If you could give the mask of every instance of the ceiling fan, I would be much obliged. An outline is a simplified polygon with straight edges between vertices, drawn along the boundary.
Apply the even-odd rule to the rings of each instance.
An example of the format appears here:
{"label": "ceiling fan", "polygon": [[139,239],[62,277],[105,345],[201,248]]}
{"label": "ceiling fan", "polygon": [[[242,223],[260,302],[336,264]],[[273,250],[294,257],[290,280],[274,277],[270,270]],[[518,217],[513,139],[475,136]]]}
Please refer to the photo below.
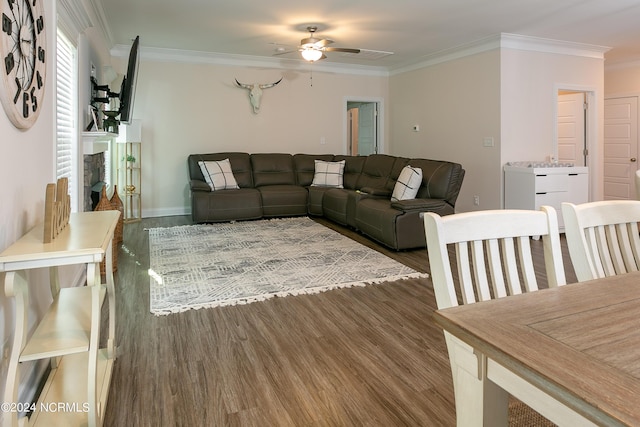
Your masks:
{"label": "ceiling fan", "polygon": [[[300,41],[300,45],[297,50],[299,51],[304,59],[310,62],[314,62],[326,58],[325,52],[344,52],[357,54],[360,53],[360,49],[350,48],[331,47],[327,45],[334,43],[334,40],[320,38],[316,37],[315,34],[317,30],[317,26],[308,26],[307,29],[310,37],[304,38]],[[286,51],[277,53],[278,54],[291,53]]]}

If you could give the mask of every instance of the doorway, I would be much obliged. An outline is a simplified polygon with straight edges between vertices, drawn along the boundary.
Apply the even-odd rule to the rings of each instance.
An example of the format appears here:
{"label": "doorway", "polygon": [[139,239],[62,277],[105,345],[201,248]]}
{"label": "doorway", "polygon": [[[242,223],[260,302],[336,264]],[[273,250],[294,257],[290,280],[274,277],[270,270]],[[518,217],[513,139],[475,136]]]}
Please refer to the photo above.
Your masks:
{"label": "doorway", "polygon": [[556,85],[554,91],[556,96],[555,111],[556,125],[554,131],[554,149],[552,155],[553,159],[563,163],[570,163],[576,166],[585,166],[589,168],[589,200],[600,199],[602,192],[602,185],[601,177],[602,161],[598,143],[598,124],[597,89],[575,85]]}
{"label": "doorway", "polygon": [[571,163],[577,166],[586,166],[588,151],[587,146],[586,131],[587,101],[585,92],[562,91],[558,91],[557,138],[558,161]]}
{"label": "doorway", "polygon": [[625,97],[605,99],[604,118],[604,157],[603,161],[604,171],[604,200],[631,200],[636,199],[635,181],[634,176],[638,166],[638,111],[639,107],[638,95]]}
{"label": "doorway", "polygon": [[346,114],[345,119],[346,127],[346,153],[349,155],[357,155],[364,156],[383,152],[380,135],[380,118],[381,102],[368,100],[346,100]]}

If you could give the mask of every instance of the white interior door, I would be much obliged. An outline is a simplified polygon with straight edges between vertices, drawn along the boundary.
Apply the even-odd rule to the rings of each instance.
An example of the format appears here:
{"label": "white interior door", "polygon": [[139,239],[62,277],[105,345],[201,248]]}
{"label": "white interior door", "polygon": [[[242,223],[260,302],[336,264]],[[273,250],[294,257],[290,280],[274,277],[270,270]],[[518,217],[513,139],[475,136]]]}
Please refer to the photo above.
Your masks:
{"label": "white interior door", "polygon": [[585,107],[585,93],[579,91],[578,93],[558,94],[558,160],[561,162],[570,162],[578,166],[586,166],[586,160]]}
{"label": "white interior door", "polygon": [[627,199],[635,199],[635,192],[634,175],[638,167],[637,157],[638,153],[638,97],[625,97],[621,98],[605,99],[604,130],[604,200]]}
{"label": "white interior door", "polygon": [[348,137],[349,155],[358,155],[358,147],[359,129],[358,122],[359,112],[358,108],[351,108],[347,111],[348,131]]}
{"label": "white interior door", "polygon": [[363,103],[358,108],[358,148],[357,155],[368,155],[377,153],[377,122],[376,118],[377,114],[375,103]]}

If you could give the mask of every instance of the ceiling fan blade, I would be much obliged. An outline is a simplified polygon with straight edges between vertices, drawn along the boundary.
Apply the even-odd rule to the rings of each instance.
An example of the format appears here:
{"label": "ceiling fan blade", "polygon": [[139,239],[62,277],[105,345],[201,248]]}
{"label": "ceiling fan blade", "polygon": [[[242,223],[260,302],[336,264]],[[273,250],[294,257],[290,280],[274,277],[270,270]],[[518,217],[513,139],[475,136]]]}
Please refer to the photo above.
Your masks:
{"label": "ceiling fan blade", "polygon": [[356,53],[360,53],[361,49],[351,48],[350,48],[330,47],[327,47],[323,49],[323,51],[330,52],[337,52]]}
{"label": "ceiling fan blade", "polygon": [[298,49],[294,49],[296,50],[288,50],[280,52],[275,52],[277,53],[272,54],[272,56],[278,56],[292,53],[297,52],[298,52]]}
{"label": "ceiling fan blade", "polygon": [[334,43],[334,41],[329,39],[320,39],[314,44],[318,47],[325,47],[330,44]]}
{"label": "ceiling fan blade", "polygon": [[300,47],[305,48],[322,48],[328,45],[329,44],[333,43],[333,40],[325,39],[320,39],[312,37],[308,38],[306,38],[301,40]]}

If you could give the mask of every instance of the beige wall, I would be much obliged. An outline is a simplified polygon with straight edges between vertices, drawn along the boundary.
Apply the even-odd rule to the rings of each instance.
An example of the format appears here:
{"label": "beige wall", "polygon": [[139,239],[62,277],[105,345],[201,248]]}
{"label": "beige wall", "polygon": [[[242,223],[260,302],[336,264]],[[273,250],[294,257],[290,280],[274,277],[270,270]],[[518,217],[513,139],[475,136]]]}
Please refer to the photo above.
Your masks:
{"label": "beige wall", "polygon": [[629,95],[631,94],[636,95],[640,94],[640,63],[636,62],[622,66],[620,65],[613,67],[605,67],[604,83],[605,95],[610,96]]}
{"label": "beige wall", "polygon": [[[419,157],[452,161],[462,164],[466,172],[462,188],[456,206],[456,211],[467,211],[500,207],[500,148],[500,54],[498,49],[396,75],[390,78],[391,106],[391,145],[393,154],[410,157]],[[494,137],[494,147],[483,147],[484,137]],[[473,198],[476,194],[480,200],[480,206],[473,206]],[[420,126],[420,132],[414,132],[412,127],[416,124]]]}
{"label": "beige wall", "polygon": [[592,198],[596,199],[601,198],[601,150],[603,138],[603,111],[604,89],[603,85],[604,71],[603,59],[512,49],[503,49],[501,57],[501,115],[502,131],[501,162],[532,160],[546,160],[556,152],[557,106],[557,93],[559,89],[573,89],[593,92],[592,118],[589,122],[588,134],[593,138],[590,150],[590,170]]}
{"label": "beige wall", "polygon": [[[461,163],[467,172],[456,207],[458,212],[482,209],[495,209],[503,207],[503,167],[506,162],[526,160],[546,160],[555,152],[557,96],[558,89],[577,89],[593,92],[594,115],[589,132],[593,137],[591,173],[592,177],[592,194],[597,198],[601,193],[600,148],[602,144],[603,90],[603,60],[589,57],[551,53],[522,49],[499,48],[396,75],[390,77],[391,143],[392,153],[405,156],[445,159]],[[495,147],[485,147],[482,142],[487,136],[494,139]],[[412,127],[420,124],[421,132],[413,132]],[[474,195],[479,197],[479,207],[473,204]]]}
{"label": "beige wall", "polygon": [[[345,138],[344,117],[346,113],[346,98],[381,98],[384,103],[388,96],[388,79],[384,77],[330,73],[314,70],[311,87],[311,66],[298,71],[196,63],[147,60],[143,57],[140,64],[133,118],[142,120],[143,131],[142,160],[143,175],[142,186],[143,216],[175,215],[190,212],[189,187],[186,159],[189,154],[226,151],[302,153],[345,153]],[[277,86],[264,90],[260,112],[254,115],[249,102],[248,91],[235,85],[234,78],[244,83],[268,83],[276,81],[284,77]],[[120,72],[123,72],[124,61],[120,60]],[[327,142],[320,144],[321,137]]]}
{"label": "beige wall", "polygon": [[[1,106],[0,119],[0,196],[0,253],[43,219],[44,211],[44,200],[46,185],[55,179],[54,163],[55,113],[54,109],[55,79],[54,71],[55,41],[55,2],[43,2],[48,26],[46,47],[48,56],[46,85],[44,99],[40,100],[42,108],[37,121],[30,129],[22,131],[15,128],[9,120]],[[1,356],[11,349],[15,324],[14,317],[14,301],[6,297],[4,291],[5,273],[0,273],[0,330]],[[31,295],[32,302],[29,323],[31,331],[36,321],[33,314],[43,313],[51,298],[47,286],[44,293],[34,291]],[[32,363],[25,363],[21,370],[25,383],[30,383],[32,387],[37,379]],[[3,401],[8,362],[3,357],[0,372],[0,401]],[[30,281],[40,281],[48,279],[48,271],[41,269],[29,271],[27,276]]]}

